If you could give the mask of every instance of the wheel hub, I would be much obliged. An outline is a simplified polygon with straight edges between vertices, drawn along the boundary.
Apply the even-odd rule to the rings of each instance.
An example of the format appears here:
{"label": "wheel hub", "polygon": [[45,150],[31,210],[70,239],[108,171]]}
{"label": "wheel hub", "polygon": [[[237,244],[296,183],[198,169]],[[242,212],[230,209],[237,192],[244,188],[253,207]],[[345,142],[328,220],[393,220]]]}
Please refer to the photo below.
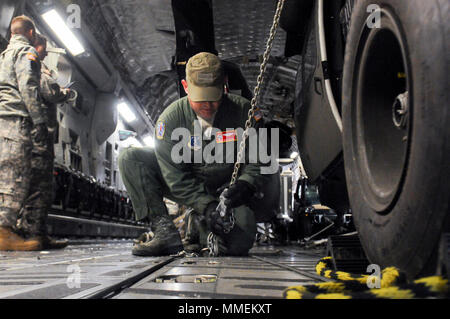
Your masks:
{"label": "wheel hub", "polygon": [[393,114],[393,121],[396,128],[402,130],[406,128],[409,112],[409,99],[408,92],[405,92],[405,93],[398,95],[394,103],[392,108]]}

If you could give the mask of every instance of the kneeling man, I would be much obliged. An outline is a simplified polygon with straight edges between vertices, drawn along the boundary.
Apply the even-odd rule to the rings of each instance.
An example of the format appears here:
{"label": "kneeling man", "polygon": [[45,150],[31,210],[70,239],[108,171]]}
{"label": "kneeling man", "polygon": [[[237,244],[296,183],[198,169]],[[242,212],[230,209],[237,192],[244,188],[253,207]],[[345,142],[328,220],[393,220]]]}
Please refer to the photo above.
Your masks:
{"label": "kneeling man", "polygon": [[[186,67],[186,80],[181,81],[188,96],[174,102],[161,114],[155,129],[155,148],[130,148],[123,151],[119,158],[120,173],[131,199],[138,220],[149,219],[154,236],[133,246],[133,254],[144,256],[157,256],[173,254],[183,249],[179,233],[168,214],[163,198],[168,198],[180,204],[193,208],[200,219],[199,242],[203,248],[206,244],[206,234],[213,232],[220,243],[220,255],[245,256],[253,245],[256,233],[256,223],[269,221],[277,211],[279,196],[279,177],[278,170],[269,174],[262,174],[263,166],[259,160],[242,163],[237,180],[224,194],[226,207],[234,212],[234,227],[230,230],[225,228],[227,223],[217,210],[220,193],[218,189],[229,184],[231,179],[243,129],[249,116],[250,102],[242,97],[224,92],[225,77],[222,64],[219,58],[212,54],[203,52],[191,57]],[[249,159],[249,144],[248,140],[244,156]],[[184,135],[180,142],[176,139]]]}

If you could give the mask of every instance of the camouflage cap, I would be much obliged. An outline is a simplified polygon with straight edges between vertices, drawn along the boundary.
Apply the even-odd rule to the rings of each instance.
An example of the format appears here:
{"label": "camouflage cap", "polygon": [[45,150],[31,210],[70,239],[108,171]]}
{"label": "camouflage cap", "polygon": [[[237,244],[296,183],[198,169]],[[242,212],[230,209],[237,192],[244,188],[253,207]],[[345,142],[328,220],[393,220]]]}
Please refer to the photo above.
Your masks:
{"label": "camouflage cap", "polygon": [[202,52],[190,58],[186,67],[186,78],[188,85],[188,95],[191,100],[195,102],[208,101],[218,101],[222,98],[224,87],[224,73],[221,61],[216,55],[206,52]]}

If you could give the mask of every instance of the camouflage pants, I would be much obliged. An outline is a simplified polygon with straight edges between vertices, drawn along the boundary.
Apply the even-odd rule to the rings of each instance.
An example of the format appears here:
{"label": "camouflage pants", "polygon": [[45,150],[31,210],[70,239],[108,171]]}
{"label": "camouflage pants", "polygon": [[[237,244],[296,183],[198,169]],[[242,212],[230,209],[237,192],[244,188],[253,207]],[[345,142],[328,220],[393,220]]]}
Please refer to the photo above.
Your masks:
{"label": "camouflage pants", "polygon": [[0,226],[9,227],[24,236],[32,236],[46,234],[46,224],[47,210],[52,201],[53,144],[50,137],[45,142],[37,143],[33,137],[35,133],[30,120],[19,117],[2,117],[0,123]]}

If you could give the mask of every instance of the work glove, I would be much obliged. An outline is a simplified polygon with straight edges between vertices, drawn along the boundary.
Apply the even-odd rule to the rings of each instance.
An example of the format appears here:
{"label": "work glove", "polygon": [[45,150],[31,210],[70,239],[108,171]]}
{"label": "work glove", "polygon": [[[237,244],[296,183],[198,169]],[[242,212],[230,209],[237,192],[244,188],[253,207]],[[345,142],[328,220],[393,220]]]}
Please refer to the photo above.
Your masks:
{"label": "work glove", "polygon": [[239,179],[236,183],[231,186],[228,190],[224,192],[223,196],[225,197],[225,205],[229,208],[235,208],[247,204],[254,195],[256,191],[254,186],[247,182]]}
{"label": "work glove", "polygon": [[221,217],[219,212],[215,210],[219,204],[217,201],[214,201],[209,204],[205,210],[205,217],[207,226],[210,231],[217,235],[223,234],[223,221]]}
{"label": "work glove", "polygon": [[35,143],[44,143],[47,139],[49,134],[47,125],[45,123],[41,123],[41,124],[36,125],[33,129],[31,133]]}

